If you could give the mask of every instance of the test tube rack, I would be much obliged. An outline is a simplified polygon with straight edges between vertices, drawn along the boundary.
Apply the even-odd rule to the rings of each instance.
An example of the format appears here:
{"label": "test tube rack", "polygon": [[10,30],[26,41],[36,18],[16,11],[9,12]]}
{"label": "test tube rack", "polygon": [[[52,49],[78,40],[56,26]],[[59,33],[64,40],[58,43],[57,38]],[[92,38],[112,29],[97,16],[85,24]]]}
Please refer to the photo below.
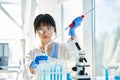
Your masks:
{"label": "test tube rack", "polygon": [[39,67],[39,80],[71,80],[71,76],[69,72],[70,71],[67,71],[66,65],[65,61],[56,59],[50,59],[46,61],[41,61]]}

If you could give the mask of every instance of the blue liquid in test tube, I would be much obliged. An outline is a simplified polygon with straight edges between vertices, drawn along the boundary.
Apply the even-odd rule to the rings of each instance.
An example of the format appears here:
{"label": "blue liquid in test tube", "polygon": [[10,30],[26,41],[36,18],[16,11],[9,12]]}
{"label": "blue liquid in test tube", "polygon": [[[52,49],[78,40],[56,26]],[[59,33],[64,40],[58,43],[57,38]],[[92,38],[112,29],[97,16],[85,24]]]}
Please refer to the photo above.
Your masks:
{"label": "blue liquid in test tube", "polygon": [[52,80],[52,66],[50,64],[50,80]]}
{"label": "blue liquid in test tube", "polygon": [[46,80],[46,68],[44,68],[43,75],[44,80]]}
{"label": "blue liquid in test tube", "polygon": [[72,80],[71,75],[70,73],[67,73],[66,77],[67,79],[65,80]]}
{"label": "blue liquid in test tube", "polygon": [[57,66],[56,70],[57,68],[56,74],[57,72],[57,80],[62,80],[62,65],[57,64],[56,68]]}
{"label": "blue liquid in test tube", "polygon": [[110,80],[108,78],[109,72],[108,71],[108,67],[106,67],[105,70],[105,76],[106,80]]}
{"label": "blue liquid in test tube", "polygon": [[54,80],[56,80],[57,75],[56,74],[56,65],[54,65]]}
{"label": "blue liquid in test tube", "polygon": [[59,80],[59,65],[57,63],[57,69],[56,67],[57,71],[57,80]]}
{"label": "blue liquid in test tube", "polygon": [[63,68],[61,64],[60,67],[60,78],[58,79],[62,80],[62,76]]}

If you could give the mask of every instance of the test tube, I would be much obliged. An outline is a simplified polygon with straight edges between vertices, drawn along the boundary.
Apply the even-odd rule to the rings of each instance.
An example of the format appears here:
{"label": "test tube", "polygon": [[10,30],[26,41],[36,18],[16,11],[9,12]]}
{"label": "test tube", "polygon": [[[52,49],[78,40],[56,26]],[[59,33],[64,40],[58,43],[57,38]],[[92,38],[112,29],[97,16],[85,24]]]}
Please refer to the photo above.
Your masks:
{"label": "test tube", "polygon": [[39,80],[43,80],[43,75],[42,77],[43,72],[42,69],[43,71],[43,66],[41,62],[41,65],[39,67]]}
{"label": "test tube", "polygon": [[60,65],[56,64],[56,71],[57,69],[56,74],[57,75],[56,79],[59,80],[59,66]]}
{"label": "test tube", "polygon": [[50,80],[50,62],[49,61],[45,64],[46,66],[46,80]]}
{"label": "test tube", "polygon": [[54,63],[54,80],[58,79],[55,77],[57,77],[56,72],[56,65]]}
{"label": "test tube", "polygon": [[105,69],[105,76],[106,80],[110,80],[109,79],[108,75],[109,76],[108,68],[107,66]]}
{"label": "test tube", "polygon": [[49,67],[50,67],[50,80],[53,80],[52,75],[54,74],[52,73],[53,71],[52,72],[53,67],[51,63]]}
{"label": "test tube", "polygon": [[71,78],[71,74],[69,73],[67,73],[66,76],[66,80],[73,80]]}
{"label": "test tube", "polygon": [[46,64],[44,65],[43,74],[43,79],[46,80]]}
{"label": "test tube", "polygon": [[59,80],[62,80],[62,76],[63,68],[61,64],[59,66],[60,71],[59,74]]}

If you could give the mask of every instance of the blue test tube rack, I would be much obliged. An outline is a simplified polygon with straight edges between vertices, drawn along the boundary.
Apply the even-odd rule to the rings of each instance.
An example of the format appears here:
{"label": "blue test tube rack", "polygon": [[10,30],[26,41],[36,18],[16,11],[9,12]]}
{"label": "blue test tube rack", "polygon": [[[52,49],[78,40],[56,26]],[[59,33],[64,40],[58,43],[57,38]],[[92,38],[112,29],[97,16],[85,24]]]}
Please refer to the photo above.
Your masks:
{"label": "blue test tube rack", "polygon": [[[54,60],[42,61],[40,62],[39,69],[39,80],[71,80],[70,77],[70,73],[68,72],[67,71],[65,68],[66,68],[65,61],[61,60],[53,59]],[[69,77],[68,78],[68,73],[69,73]]]}

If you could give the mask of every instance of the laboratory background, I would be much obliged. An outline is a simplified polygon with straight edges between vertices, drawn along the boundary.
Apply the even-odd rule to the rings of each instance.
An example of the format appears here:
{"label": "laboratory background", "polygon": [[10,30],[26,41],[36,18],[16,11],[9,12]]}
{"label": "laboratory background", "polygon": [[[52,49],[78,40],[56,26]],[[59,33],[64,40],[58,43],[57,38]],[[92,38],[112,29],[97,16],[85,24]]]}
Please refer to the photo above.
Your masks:
{"label": "laboratory background", "polygon": [[[57,30],[57,34],[61,34],[54,40],[57,42],[63,43],[67,41],[69,37],[68,34],[68,30],[64,30],[76,17],[84,15],[85,16],[82,21],[80,26],[76,31],[76,33],[80,47],[86,52],[85,57],[87,61],[86,65],[90,65],[87,68],[85,65],[85,73],[87,73],[87,77],[89,77],[88,79],[75,79],[77,80],[120,80],[120,58],[119,60],[120,54],[120,4],[120,0],[0,0],[0,80],[28,80],[27,76],[26,67],[24,64],[25,63],[25,59],[26,53],[27,53],[32,49],[38,45],[39,41],[37,36],[35,36],[34,32],[33,21],[38,14],[43,13],[47,13],[51,14],[54,18],[56,22]],[[68,80],[66,79],[56,79],[59,80]],[[45,80],[51,80],[49,79],[42,79]],[[78,76],[82,76],[84,75],[80,75]],[[72,61],[71,64],[73,64]]]}

